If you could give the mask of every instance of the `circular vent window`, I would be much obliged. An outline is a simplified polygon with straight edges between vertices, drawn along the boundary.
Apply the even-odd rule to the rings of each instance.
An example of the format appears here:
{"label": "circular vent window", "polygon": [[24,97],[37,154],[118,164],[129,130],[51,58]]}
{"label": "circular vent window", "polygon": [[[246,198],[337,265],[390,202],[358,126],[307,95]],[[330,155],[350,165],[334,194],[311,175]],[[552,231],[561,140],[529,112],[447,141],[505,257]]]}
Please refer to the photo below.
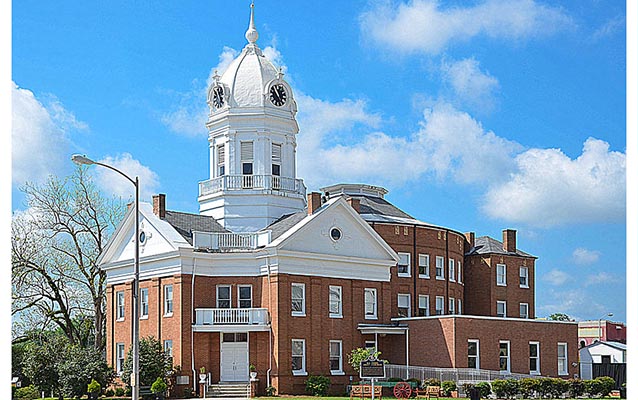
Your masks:
{"label": "circular vent window", "polygon": [[332,228],[330,232],[330,238],[331,236],[332,240],[337,241],[341,238],[342,234],[340,230],[337,228]]}

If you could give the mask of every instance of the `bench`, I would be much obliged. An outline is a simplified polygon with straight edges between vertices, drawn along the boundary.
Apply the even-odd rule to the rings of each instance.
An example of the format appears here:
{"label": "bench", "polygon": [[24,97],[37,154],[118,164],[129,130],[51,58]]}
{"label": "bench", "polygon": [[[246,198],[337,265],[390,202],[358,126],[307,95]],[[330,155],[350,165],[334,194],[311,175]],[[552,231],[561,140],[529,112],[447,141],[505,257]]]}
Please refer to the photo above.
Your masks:
{"label": "bench", "polygon": [[441,394],[441,390],[440,386],[428,386],[424,389],[417,389],[415,390],[417,399],[419,397],[424,397],[428,399],[430,399],[434,397],[439,398],[440,398]]}
{"label": "bench", "polygon": [[[352,385],[350,392],[350,399],[357,398],[372,398],[372,385]],[[374,390],[374,397],[382,400],[382,387],[375,385]]]}

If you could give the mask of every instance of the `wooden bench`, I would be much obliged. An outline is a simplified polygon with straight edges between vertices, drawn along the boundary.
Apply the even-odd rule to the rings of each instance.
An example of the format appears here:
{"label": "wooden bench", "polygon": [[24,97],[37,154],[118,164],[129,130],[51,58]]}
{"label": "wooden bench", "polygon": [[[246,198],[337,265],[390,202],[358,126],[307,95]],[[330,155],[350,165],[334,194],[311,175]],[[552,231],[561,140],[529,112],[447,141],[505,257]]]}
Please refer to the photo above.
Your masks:
{"label": "wooden bench", "polygon": [[430,399],[434,397],[439,398],[441,397],[441,390],[440,386],[428,386],[424,389],[416,389],[415,391],[417,399],[419,397],[424,397],[428,399]]}
{"label": "wooden bench", "polygon": [[[372,398],[372,385],[352,385],[350,393],[350,399],[357,398]],[[374,390],[374,395],[375,399],[382,399],[382,387],[375,385]]]}

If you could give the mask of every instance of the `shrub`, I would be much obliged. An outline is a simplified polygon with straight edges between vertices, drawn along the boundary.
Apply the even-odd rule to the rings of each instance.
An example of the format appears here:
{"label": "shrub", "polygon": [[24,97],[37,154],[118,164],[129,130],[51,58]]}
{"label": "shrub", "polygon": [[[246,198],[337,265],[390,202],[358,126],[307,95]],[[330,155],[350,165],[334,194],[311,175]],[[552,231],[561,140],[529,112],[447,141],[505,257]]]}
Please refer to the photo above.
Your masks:
{"label": "shrub", "polygon": [[276,388],[273,386],[267,386],[265,390],[266,396],[271,397],[272,397],[276,396],[276,392],[277,392]]}
{"label": "shrub", "polygon": [[540,378],[539,380],[539,384],[538,393],[540,394],[541,398],[546,397],[547,397],[551,394],[552,390],[552,384],[553,386],[552,378]]}
{"label": "shrub", "polygon": [[540,387],[540,383],[539,379],[533,378],[524,378],[519,381],[519,391],[523,396],[523,398],[529,398],[537,392],[539,392]]}
{"label": "shrub", "polygon": [[195,397],[195,392],[189,387],[185,387],[183,390],[183,398],[189,399]]}
{"label": "shrub", "polygon": [[606,376],[604,377],[599,377],[592,380],[585,381],[585,385],[587,393],[591,396],[597,396],[604,397],[608,395],[610,391],[614,388],[615,384],[615,380],[612,378]]}
{"label": "shrub", "polygon": [[478,382],[475,386],[479,391],[480,397],[483,398],[487,398],[492,392],[491,386],[489,382]]}
{"label": "shrub", "polygon": [[430,378],[423,381],[423,386],[439,386],[441,385],[441,381],[435,378]]}
{"label": "shrub", "polygon": [[101,390],[101,386],[99,382],[98,382],[94,379],[92,379],[90,383],[87,386],[87,391],[89,394],[91,398],[97,398]]}
{"label": "shrub", "polygon": [[569,396],[574,398],[580,396],[584,395],[586,389],[584,381],[580,379],[571,379],[567,382],[569,382]]}
{"label": "shrub", "polygon": [[124,396],[125,394],[125,389],[121,387],[117,387],[115,390],[115,396],[120,397]]}
{"label": "shrub", "polygon": [[371,357],[377,358],[382,354],[379,351],[375,351],[371,348],[354,348],[348,356],[348,362],[356,372],[359,372],[361,362],[366,360]]}
{"label": "shrub", "polygon": [[330,385],[330,378],[323,376],[320,375],[316,376],[309,376],[306,382],[306,391],[314,396],[326,396],[328,392]]}
{"label": "shrub", "polygon": [[406,381],[408,382],[414,382],[416,385],[416,387],[421,387],[421,380],[417,378],[411,378]]}
{"label": "shrub", "polygon": [[551,386],[550,393],[554,398],[562,397],[563,394],[569,391],[569,382],[566,380],[558,378],[551,378]]}
{"label": "shrub", "polygon": [[455,382],[453,381],[443,381],[441,385],[441,387],[445,396],[448,397],[451,395],[451,392],[457,390],[457,386]]}
{"label": "shrub", "polygon": [[109,388],[110,389],[105,390],[104,394],[106,398],[107,397],[113,397],[115,395],[115,391],[113,389]]}
{"label": "shrub", "polygon": [[509,379],[505,380],[494,380],[492,383],[492,387],[497,397],[512,398],[518,394],[519,388],[519,382],[514,379]]}
{"label": "shrub", "polygon": [[402,382],[403,380],[402,378],[396,377],[391,377],[387,379],[387,382]]}
{"label": "shrub", "polygon": [[16,389],[15,394],[15,398],[18,400],[33,400],[41,398],[37,388],[34,385],[30,385],[28,386]]}
{"label": "shrub", "polygon": [[157,377],[157,378],[153,383],[151,386],[151,392],[155,394],[159,394],[164,393],[167,389],[167,385],[163,378],[161,377]]}

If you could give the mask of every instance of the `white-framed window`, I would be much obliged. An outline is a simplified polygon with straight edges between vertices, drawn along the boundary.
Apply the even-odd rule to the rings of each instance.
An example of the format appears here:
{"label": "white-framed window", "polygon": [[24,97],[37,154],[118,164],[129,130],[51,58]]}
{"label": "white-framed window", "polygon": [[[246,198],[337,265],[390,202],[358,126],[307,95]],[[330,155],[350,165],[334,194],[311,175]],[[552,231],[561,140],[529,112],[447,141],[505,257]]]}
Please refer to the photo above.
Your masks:
{"label": "white-framed window", "polygon": [[435,307],[435,315],[443,315],[444,313],[444,297],[442,296],[436,296]]}
{"label": "white-framed window", "polygon": [[216,308],[231,308],[231,285],[216,285]]}
{"label": "white-framed window", "polygon": [[457,268],[458,280],[457,278],[458,283],[462,283],[462,265],[460,259],[457,263]]}
{"label": "white-framed window", "polygon": [[342,340],[331,340],[329,344],[330,350],[329,358],[330,364],[330,371],[332,375],[344,375],[343,369],[342,348]]}
{"label": "white-framed window", "polygon": [[529,362],[530,374],[535,375],[540,375],[540,347],[539,342],[535,341],[529,341]]}
{"label": "white-framed window", "polygon": [[238,304],[239,308],[252,308],[252,285],[238,285],[237,289],[238,293]]}
{"label": "white-framed window", "polygon": [[399,260],[397,268],[397,273],[399,277],[410,277],[411,273],[410,253],[399,252],[398,254],[400,259]]}
{"label": "white-framed window", "polygon": [[455,314],[455,299],[451,297],[449,298],[448,299],[448,313],[451,315]]}
{"label": "white-framed window", "polygon": [[436,256],[436,268],[435,266],[436,272],[435,270],[437,280],[443,280],[445,279],[444,274],[444,257],[438,256]]}
{"label": "white-framed window", "polygon": [[504,264],[497,264],[496,273],[496,282],[497,286],[506,286],[506,265]]}
{"label": "white-framed window", "polygon": [[329,286],[329,316],[332,318],[342,318],[342,286]]}
{"label": "white-framed window", "polygon": [[505,318],[507,314],[507,310],[506,301],[497,301],[496,314],[497,317],[501,317]]}
{"label": "white-framed window", "polygon": [[292,358],[292,371],[293,375],[306,375],[306,364],[305,339],[292,339],[292,352],[291,350]]}
{"label": "white-framed window", "polygon": [[455,276],[456,278],[455,269],[455,260],[451,258],[450,257],[448,264],[449,264],[449,268],[448,275],[450,281],[455,282]]}
{"label": "white-framed window", "polygon": [[124,291],[120,291],[116,292],[116,319],[119,321],[124,320],[125,314],[125,295]]}
{"label": "white-framed window", "polygon": [[364,288],[364,295],[365,319],[377,319],[377,290],[374,288]]}
{"label": "white-framed window", "polygon": [[291,302],[292,316],[305,316],[305,284],[301,283],[291,283]]}
{"label": "white-framed window", "polygon": [[418,298],[418,316],[428,316],[430,315],[429,308],[429,296],[427,295],[419,295]]}
{"label": "white-framed window", "polygon": [[148,317],[148,310],[149,312],[148,303],[148,288],[143,288],[141,289],[140,290],[140,319],[147,319]]}
{"label": "white-framed window", "polygon": [[173,341],[171,340],[164,340],[164,345],[163,347],[165,352],[167,356],[172,357],[173,355]]}
{"label": "white-framed window", "polygon": [[521,303],[519,304],[520,314],[520,318],[525,318],[525,319],[529,318],[529,304],[527,303]]}
{"label": "white-framed window", "polygon": [[376,352],[376,345],[375,341],[365,341],[365,349],[373,349],[373,352]]}
{"label": "white-framed window", "polygon": [[510,342],[505,340],[499,342],[499,368],[501,372],[508,373],[510,372]]}
{"label": "white-framed window", "polygon": [[457,298],[457,314],[462,314],[462,301],[460,297],[458,300]]}
{"label": "white-framed window", "polygon": [[529,272],[528,267],[520,267],[519,270],[519,284],[521,288],[529,288],[529,279],[528,274]]}
{"label": "white-framed window", "polygon": [[419,278],[424,278],[428,279],[430,278],[429,269],[429,255],[427,254],[419,254],[418,262],[419,272]]}
{"label": "white-framed window", "polygon": [[558,343],[558,375],[568,375],[568,362],[567,343]]}
{"label": "white-framed window", "polygon": [[164,314],[165,316],[169,316],[173,314],[173,285],[165,285],[164,288]]}
{"label": "white-framed window", "polygon": [[468,368],[480,369],[480,363],[479,340],[469,339],[468,342]]}
{"label": "white-framed window", "polygon": [[116,371],[118,375],[122,375],[124,363],[125,359],[125,347],[124,343],[117,343],[116,346]]}
{"label": "white-framed window", "polygon": [[401,317],[410,317],[411,315],[410,298],[410,294],[398,294],[397,300],[398,302],[398,316]]}
{"label": "white-framed window", "polygon": [[217,176],[224,176],[225,174],[225,148],[223,144],[217,146]]}
{"label": "white-framed window", "polygon": [[240,155],[242,171],[242,175],[253,175],[253,141],[241,141],[240,144]]}
{"label": "white-framed window", "polygon": [[280,144],[272,143],[271,146],[272,157],[271,160],[271,171],[272,175],[276,176],[280,176],[281,174],[282,151],[282,145]]}

